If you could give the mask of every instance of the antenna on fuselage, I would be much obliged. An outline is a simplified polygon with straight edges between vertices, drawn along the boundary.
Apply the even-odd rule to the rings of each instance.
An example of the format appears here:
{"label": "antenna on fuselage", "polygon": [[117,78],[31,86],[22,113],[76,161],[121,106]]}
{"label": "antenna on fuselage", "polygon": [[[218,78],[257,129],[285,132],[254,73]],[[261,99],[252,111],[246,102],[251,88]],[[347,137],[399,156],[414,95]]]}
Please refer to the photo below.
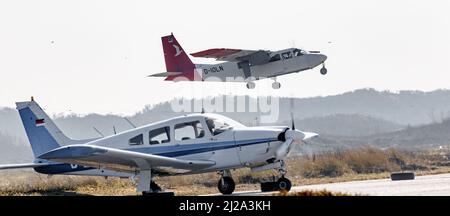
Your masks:
{"label": "antenna on fuselage", "polygon": [[124,117],[125,120],[134,128],[136,128],[136,125],[131,122],[127,117]]}
{"label": "antenna on fuselage", "polygon": [[113,130],[114,134],[117,134],[115,126],[113,126]]}
{"label": "antenna on fuselage", "polygon": [[104,135],[95,127],[92,128],[102,137],[104,137]]}

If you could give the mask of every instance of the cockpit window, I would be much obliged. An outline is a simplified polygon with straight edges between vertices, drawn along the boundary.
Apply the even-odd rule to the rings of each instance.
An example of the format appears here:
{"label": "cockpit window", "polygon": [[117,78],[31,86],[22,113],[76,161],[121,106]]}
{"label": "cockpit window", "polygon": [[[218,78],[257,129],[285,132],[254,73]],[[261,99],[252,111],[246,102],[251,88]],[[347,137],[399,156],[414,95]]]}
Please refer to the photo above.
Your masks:
{"label": "cockpit window", "polygon": [[308,54],[308,52],[304,50],[299,49],[295,49],[293,50],[294,56],[301,56],[307,54]]}
{"label": "cockpit window", "polygon": [[293,57],[292,52],[288,51],[290,52],[286,52],[282,53],[283,60],[284,59],[289,59]]}
{"label": "cockpit window", "polygon": [[205,132],[202,125],[199,121],[191,121],[193,122],[188,122],[175,125],[175,139],[179,141],[190,140],[204,137],[205,136]]}
{"label": "cockpit window", "polygon": [[215,136],[233,128],[233,127],[224,121],[219,119],[209,118],[210,117],[206,118],[206,122],[209,130],[213,136]]}

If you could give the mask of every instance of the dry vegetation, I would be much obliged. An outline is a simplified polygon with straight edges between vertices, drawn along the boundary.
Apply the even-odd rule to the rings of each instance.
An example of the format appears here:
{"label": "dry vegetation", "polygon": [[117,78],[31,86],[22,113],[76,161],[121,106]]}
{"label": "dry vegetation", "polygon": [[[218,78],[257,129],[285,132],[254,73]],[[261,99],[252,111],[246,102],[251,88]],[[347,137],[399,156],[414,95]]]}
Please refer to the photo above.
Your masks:
{"label": "dry vegetation", "polygon": [[[338,150],[331,153],[316,155],[293,157],[287,161],[288,171],[288,176],[292,181],[294,185],[301,185],[327,183],[356,180],[376,179],[389,177],[390,172],[405,170],[415,171],[417,175],[444,173],[450,172],[450,149],[441,149],[419,153],[405,152],[392,149],[382,150],[370,147],[349,150]],[[35,173],[30,171],[0,171],[0,195],[137,195],[135,188],[135,183],[128,179],[93,177],[65,176],[48,176]],[[216,185],[218,180],[218,175],[214,173],[168,177],[160,177],[155,180],[164,188],[170,191],[176,191],[176,195],[193,195],[217,193]],[[259,182],[269,180],[278,174],[274,171],[267,171],[259,173],[250,173],[249,169],[239,169],[232,172],[237,184],[236,191],[245,190],[259,190]],[[279,195],[312,196],[312,195],[333,196],[347,195],[325,191],[303,191],[298,193],[278,194]]]}

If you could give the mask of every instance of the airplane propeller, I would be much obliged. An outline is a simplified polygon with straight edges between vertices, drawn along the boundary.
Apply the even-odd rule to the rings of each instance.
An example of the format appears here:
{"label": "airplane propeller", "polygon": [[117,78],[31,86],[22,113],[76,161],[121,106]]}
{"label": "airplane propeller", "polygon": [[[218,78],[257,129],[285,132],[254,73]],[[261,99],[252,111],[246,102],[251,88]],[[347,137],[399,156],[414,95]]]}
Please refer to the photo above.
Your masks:
{"label": "airplane propeller", "polygon": [[281,135],[280,133],[279,139],[284,142],[277,151],[276,154],[277,159],[281,159],[289,153],[291,146],[292,143],[298,144],[305,143],[305,141],[314,137],[318,136],[318,134],[309,132],[305,132],[298,130],[295,129],[295,124],[293,112],[293,98],[291,98],[291,128],[287,128]]}

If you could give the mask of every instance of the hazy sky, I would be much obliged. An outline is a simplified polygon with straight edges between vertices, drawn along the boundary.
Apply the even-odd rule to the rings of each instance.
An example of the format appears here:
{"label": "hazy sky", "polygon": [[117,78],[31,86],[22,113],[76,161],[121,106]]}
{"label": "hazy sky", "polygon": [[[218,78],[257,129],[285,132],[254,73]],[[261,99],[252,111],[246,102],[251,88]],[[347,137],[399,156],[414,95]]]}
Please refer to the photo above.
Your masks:
{"label": "hazy sky", "polygon": [[[183,96],[190,97],[193,92],[215,95],[222,93],[249,94],[267,94],[304,97],[335,94],[358,88],[371,87],[382,90],[398,90],[407,89],[430,90],[450,87],[450,1],[427,1],[419,0],[397,1],[362,1],[358,0],[322,1],[233,1],[175,1],[110,1],[70,1],[2,0],[0,4],[0,106],[13,107],[15,101],[28,100],[32,94],[49,113],[107,113],[132,114],[147,105]],[[328,56],[327,65],[329,75],[321,76],[318,68],[302,73],[283,76],[278,79],[282,85],[281,90],[271,90],[271,80],[259,81],[255,90],[247,90],[244,83],[226,85],[222,83],[177,83],[165,82],[160,78],[145,78],[151,74],[165,71],[160,37],[173,32],[188,53],[210,48],[223,47],[249,49],[283,49],[294,45],[309,50],[320,50]],[[195,62],[206,62],[201,59],[194,59]]]}

